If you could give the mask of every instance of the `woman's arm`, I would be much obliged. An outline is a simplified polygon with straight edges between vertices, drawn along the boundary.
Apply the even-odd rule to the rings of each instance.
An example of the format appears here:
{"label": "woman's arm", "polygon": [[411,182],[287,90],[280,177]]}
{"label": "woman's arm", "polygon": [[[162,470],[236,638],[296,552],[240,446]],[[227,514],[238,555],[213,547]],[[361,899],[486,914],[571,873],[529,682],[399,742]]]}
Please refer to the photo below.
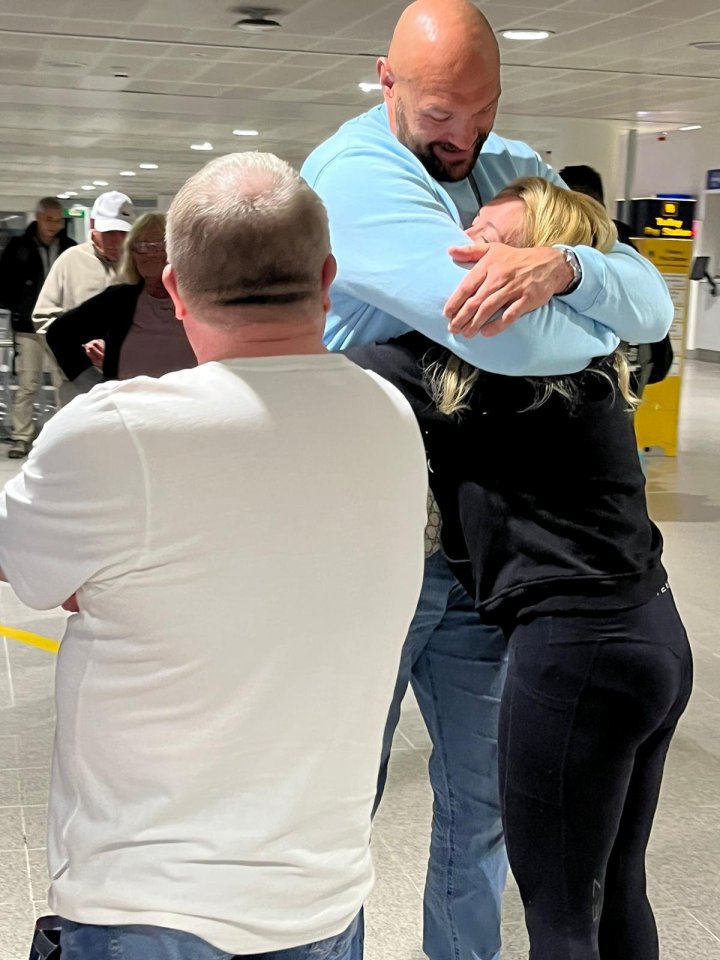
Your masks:
{"label": "woman's arm", "polygon": [[109,328],[112,324],[118,305],[118,299],[128,292],[129,285],[123,284],[110,287],[54,320],[47,329],[46,336],[48,345],[65,375],[72,382],[88,371],[93,371],[93,365],[83,345],[93,340],[106,340]]}

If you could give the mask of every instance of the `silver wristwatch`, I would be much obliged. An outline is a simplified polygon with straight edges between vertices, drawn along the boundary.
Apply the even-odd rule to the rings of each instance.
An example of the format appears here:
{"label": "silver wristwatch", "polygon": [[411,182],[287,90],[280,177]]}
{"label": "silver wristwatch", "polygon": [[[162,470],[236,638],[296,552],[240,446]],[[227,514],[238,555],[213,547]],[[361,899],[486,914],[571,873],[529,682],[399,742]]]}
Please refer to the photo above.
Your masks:
{"label": "silver wristwatch", "polygon": [[558,295],[565,296],[575,291],[579,286],[583,276],[580,262],[573,250],[565,248],[563,251],[563,255],[566,262],[570,267],[573,273],[573,278],[569,285]]}

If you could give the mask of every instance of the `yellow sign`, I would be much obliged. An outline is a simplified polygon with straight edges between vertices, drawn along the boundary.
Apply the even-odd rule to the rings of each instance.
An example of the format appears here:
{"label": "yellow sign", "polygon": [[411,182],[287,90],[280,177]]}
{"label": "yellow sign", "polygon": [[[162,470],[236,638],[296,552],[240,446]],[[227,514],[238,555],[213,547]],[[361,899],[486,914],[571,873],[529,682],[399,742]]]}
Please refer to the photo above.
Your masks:
{"label": "yellow sign", "polygon": [[[647,226],[644,229],[644,235],[652,237],[657,237],[680,238],[689,239],[693,237],[693,231],[684,227],[684,221],[676,219],[673,216],[655,217],[656,228]],[[665,204],[664,206],[677,209],[676,204]]]}
{"label": "yellow sign", "polygon": [[693,255],[693,240],[659,239],[639,239],[638,247],[663,275],[676,310],[670,332],[674,355],[673,365],[666,379],[659,383],[650,385],[644,391],[642,404],[636,415],[636,430],[638,445],[641,449],[661,448],[667,456],[676,456],[677,451],[683,360],[684,356],[689,289],[689,278]]}

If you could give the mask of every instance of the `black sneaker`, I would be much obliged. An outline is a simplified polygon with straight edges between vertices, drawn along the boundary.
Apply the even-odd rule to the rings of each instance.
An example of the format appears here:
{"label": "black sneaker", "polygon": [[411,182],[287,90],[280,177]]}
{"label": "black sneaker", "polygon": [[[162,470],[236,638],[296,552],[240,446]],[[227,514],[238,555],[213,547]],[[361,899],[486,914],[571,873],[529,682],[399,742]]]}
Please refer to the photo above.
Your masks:
{"label": "black sneaker", "polygon": [[12,441],[12,444],[8,452],[8,459],[20,459],[26,457],[30,451],[31,445],[29,442],[21,440]]}

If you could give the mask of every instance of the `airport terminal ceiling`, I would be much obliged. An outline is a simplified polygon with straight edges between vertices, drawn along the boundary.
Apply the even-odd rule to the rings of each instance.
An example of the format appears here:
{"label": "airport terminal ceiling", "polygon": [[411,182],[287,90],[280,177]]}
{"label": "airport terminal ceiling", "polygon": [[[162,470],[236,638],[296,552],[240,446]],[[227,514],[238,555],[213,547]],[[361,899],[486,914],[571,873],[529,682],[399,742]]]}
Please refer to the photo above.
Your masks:
{"label": "airport terminal ceiling", "polygon": [[[0,16],[0,197],[29,197],[73,189],[79,201],[91,201],[104,181],[139,198],[170,194],[209,156],[245,148],[271,150],[296,164],[343,120],[380,101],[378,91],[364,92],[358,85],[375,81],[375,57],[383,52],[404,0],[269,0],[264,12],[281,26],[267,33],[245,33],[234,24],[254,11],[226,0],[40,0],[3,0]],[[552,32],[547,40],[528,42],[501,40],[504,91],[497,131],[538,144],[552,141],[553,131],[574,118],[614,121],[624,129],[673,130],[692,125],[713,126],[720,112],[720,52],[692,45],[720,40],[717,0],[562,0],[518,0],[518,5],[496,2],[478,4],[498,31],[511,27],[540,28]],[[213,153],[192,150],[190,145],[213,145]]]}

